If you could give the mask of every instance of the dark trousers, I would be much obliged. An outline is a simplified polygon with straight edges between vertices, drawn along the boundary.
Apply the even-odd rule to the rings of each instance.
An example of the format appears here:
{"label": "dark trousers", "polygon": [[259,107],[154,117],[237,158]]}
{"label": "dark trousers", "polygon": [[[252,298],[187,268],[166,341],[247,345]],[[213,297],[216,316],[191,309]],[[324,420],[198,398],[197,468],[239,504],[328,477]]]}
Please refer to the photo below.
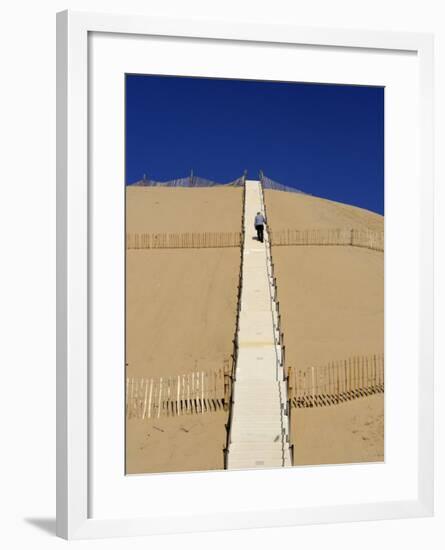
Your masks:
{"label": "dark trousers", "polygon": [[261,225],[256,225],[255,228],[257,232],[257,237],[260,242],[263,242],[263,233],[264,227],[261,223]]}

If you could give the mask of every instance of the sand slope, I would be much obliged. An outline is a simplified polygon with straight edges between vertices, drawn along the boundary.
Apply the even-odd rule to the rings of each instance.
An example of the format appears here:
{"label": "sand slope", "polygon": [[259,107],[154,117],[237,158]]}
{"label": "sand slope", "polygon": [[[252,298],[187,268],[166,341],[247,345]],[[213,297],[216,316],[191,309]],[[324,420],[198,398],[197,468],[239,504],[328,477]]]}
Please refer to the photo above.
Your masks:
{"label": "sand slope", "polygon": [[227,420],[227,415],[224,411],[210,414],[188,416],[170,417],[147,421],[132,419],[127,421],[127,440],[126,469],[127,473],[150,473],[192,471],[201,471],[224,468],[224,458],[222,450],[225,444],[226,430],[224,425]]}
{"label": "sand slope", "polygon": [[[271,250],[275,265],[286,350],[286,364],[295,367],[325,365],[328,361],[346,358],[353,355],[366,355],[383,351],[384,337],[384,288],[383,253],[360,248],[343,246],[276,246]],[[292,422],[292,440],[295,446],[294,457],[295,464],[316,464],[383,460],[383,395],[368,397],[331,407],[310,409],[293,409]],[[383,217],[365,210],[317,198],[277,191],[266,190],[266,201],[269,223],[273,230],[282,229],[335,228],[349,227],[383,231]]]}
{"label": "sand slope", "polygon": [[[238,248],[218,249],[128,250],[126,258],[126,346],[127,376],[148,377],[168,376],[203,369],[220,368],[232,352],[232,342],[235,328],[240,252]],[[158,472],[217,469],[223,468],[223,448],[226,432],[227,413],[220,412],[144,421],[133,419],[127,421],[126,455],[127,473]],[[241,225],[242,193],[240,189],[127,188],[127,232],[239,231]]]}
{"label": "sand slope", "polygon": [[237,248],[230,249],[136,250],[127,250],[127,313],[126,324],[127,372],[129,376],[145,376],[156,377],[180,374],[202,369],[220,368],[231,353],[234,334],[240,254]]}
{"label": "sand slope", "polygon": [[126,190],[126,233],[161,232],[195,232],[218,231],[225,232],[241,230],[242,195],[242,188],[227,188],[223,187],[209,188],[174,188],[136,187],[128,186]]}
{"label": "sand slope", "polygon": [[375,231],[383,231],[384,218],[378,214],[364,209],[312,196],[273,190],[265,190],[265,198],[268,214],[272,218],[268,220],[273,230],[290,229],[311,229],[346,228],[369,229]]}
{"label": "sand slope", "polygon": [[[221,365],[231,352],[236,310],[236,289],[239,266],[239,251],[235,248],[212,250],[131,250],[127,252],[127,372],[129,376],[159,377]],[[292,366],[317,365],[354,355],[365,355],[383,350],[383,254],[365,249],[346,247],[287,247],[273,247],[286,348],[287,364]],[[292,440],[295,445],[295,464],[318,464],[383,460],[383,395],[377,395],[326,408],[292,409]],[[220,413],[156,419],[149,422],[134,419],[127,421],[127,473],[222,469],[227,413]],[[128,188],[127,193],[127,232],[239,231],[242,207],[240,189],[194,189]],[[371,212],[321,199],[276,191],[266,191],[268,221],[274,230],[348,227],[383,230],[383,218]]]}
{"label": "sand slope", "polygon": [[383,253],[355,247],[278,246],[272,248],[277,280],[279,300],[286,346],[286,363],[295,367],[313,365],[325,365],[329,360],[345,358],[354,355],[366,355],[383,351]]}
{"label": "sand slope", "polygon": [[331,407],[308,409],[298,409],[298,413],[294,415],[293,430],[292,437],[296,447],[296,464],[302,465],[351,463],[383,461],[383,438],[384,434],[383,417],[383,395],[375,395]]}

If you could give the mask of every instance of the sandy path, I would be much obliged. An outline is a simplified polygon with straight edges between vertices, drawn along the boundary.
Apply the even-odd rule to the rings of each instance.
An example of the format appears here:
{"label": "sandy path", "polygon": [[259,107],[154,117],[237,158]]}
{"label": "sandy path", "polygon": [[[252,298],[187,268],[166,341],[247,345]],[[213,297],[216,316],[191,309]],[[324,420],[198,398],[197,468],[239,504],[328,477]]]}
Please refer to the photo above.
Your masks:
{"label": "sandy path", "polygon": [[[341,359],[354,355],[365,355],[383,351],[384,335],[384,316],[383,253],[354,247],[276,246],[271,250],[275,265],[286,350],[286,364],[295,368],[311,365],[323,365],[332,360]],[[370,396],[336,406],[310,409],[293,409],[291,430],[295,464],[316,464],[383,460],[383,396]],[[320,199],[276,191],[266,191],[266,203],[270,225],[275,229],[339,228],[344,227],[383,229],[383,218],[374,213]]]}

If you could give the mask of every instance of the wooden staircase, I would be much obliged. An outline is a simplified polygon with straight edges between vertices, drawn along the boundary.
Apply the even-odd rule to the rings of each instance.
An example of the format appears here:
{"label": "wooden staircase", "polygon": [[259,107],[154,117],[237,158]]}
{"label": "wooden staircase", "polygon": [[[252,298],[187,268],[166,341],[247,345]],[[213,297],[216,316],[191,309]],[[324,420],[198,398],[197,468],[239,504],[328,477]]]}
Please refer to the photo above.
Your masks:
{"label": "wooden staircase", "polygon": [[229,428],[229,443],[227,451],[227,469],[278,467],[291,466],[291,455],[289,445],[289,426],[287,412],[287,387],[284,378],[281,348],[278,327],[278,313],[275,301],[275,292],[271,270],[270,246],[267,225],[265,227],[263,244],[257,240],[254,225],[254,219],[257,212],[264,212],[264,202],[260,181],[246,180],[245,186],[243,272],[242,287],[238,333],[238,349],[233,390],[231,422]]}

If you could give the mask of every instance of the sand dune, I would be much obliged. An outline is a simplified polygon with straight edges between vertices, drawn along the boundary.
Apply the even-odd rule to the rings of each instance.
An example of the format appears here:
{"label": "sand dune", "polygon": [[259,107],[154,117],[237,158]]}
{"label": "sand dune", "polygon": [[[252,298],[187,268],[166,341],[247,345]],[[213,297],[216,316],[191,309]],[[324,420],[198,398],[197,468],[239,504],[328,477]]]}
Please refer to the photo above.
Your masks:
{"label": "sand dune", "polygon": [[216,231],[225,232],[241,230],[242,195],[242,188],[219,187],[215,188],[188,188],[136,187],[128,186],[126,192],[126,233],[161,232],[197,232]]}
{"label": "sand dune", "polygon": [[273,258],[275,265],[281,313],[286,346],[286,363],[295,367],[310,365],[325,365],[329,360],[346,358],[355,355],[369,355],[383,350],[383,253],[352,247],[283,246],[273,248]]}
{"label": "sand dune", "polygon": [[[202,369],[219,369],[232,352],[232,340],[234,335],[240,255],[239,248],[219,249],[128,250],[126,266],[126,346],[127,376],[148,377],[170,376]],[[127,421],[126,460],[128,473],[157,472],[218,469],[223,467],[223,448],[226,432],[227,412],[145,420],[132,419]],[[240,189],[197,189],[127,188],[127,231],[156,232],[205,231],[239,231],[241,223],[242,194]]]}
{"label": "sand dune", "polygon": [[[231,352],[236,310],[236,296],[239,266],[239,249],[127,250],[127,376],[146,377],[169,376],[197,369],[219,368]],[[295,367],[309,365],[323,365],[328,361],[383,351],[383,253],[354,247],[275,246],[272,251],[275,264],[286,349],[286,363]],[[319,464],[383,460],[383,395],[373,395],[331,407],[296,409],[292,411],[292,440],[295,445],[294,464]],[[206,470],[222,468],[227,412],[143,420],[133,419],[127,421],[127,473]],[[240,231],[242,190],[230,188],[205,189],[127,188],[127,232],[167,232]],[[271,229],[349,228],[383,230],[383,217],[365,210],[314,197],[266,190],[266,202]]]}
{"label": "sand dune", "polygon": [[310,409],[297,409],[292,422],[292,436],[295,446],[295,465],[335,464],[382,461],[383,455],[384,420],[383,415],[383,395],[379,394],[337,405],[333,407],[325,407]]}
{"label": "sand dune", "polygon": [[224,359],[230,358],[234,333],[240,255],[237,248],[230,249],[178,250],[127,250],[127,332],[126,336],[128,375],[157,377],[180,374],[202,369],[221,368]]}
{"label": "sand dune", "polygon": [[[286,364],[298,369],[298,367],[324,365],[330,361],[357,355],[366,355],[383,351],[384,337],[384,286],[383,253],[354,247],[304,246],[276,246],[271,250],[275,265],[286,350]],[[383,395],[376,395],[326,408],[294,409],[292,415],[292,440],[295,446],[294,457],[295,464],[317,464],[383,460]],[[270,190],[266,192],[266,205],[271,229],[341,228],[346,227],[377,230],[383,230],[383,217],[368,211],[313,197]]]}
{"label": "sand dune", "polygon": [[224,411],[211,414],[171,417],[147,421],[132,419],[127,421],[127,434],[126,473],[139,473],[178,472],[185,471],[201,471],[224,468],[223,448],[225,444],[226,434],[225,423],[228,417]]}
{"label": "sand dune", "polygon": [[312,196],[273,190],[265,190],[265,196],[266,206],[271,219],[269,221],[273,230],[290,229],[328,229],[345,228],[368,229],[375,231],[383,231],[384,218],[378,214],[364,209]]}

